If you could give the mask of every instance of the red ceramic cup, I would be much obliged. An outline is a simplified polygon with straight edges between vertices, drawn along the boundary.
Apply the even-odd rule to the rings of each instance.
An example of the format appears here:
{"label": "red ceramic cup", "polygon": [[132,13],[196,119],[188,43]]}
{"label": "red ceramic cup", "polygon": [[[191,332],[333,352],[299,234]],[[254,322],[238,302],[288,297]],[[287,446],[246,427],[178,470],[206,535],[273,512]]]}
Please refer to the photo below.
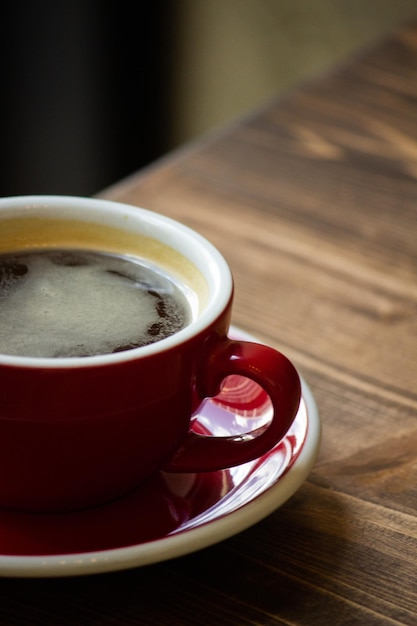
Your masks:
{"label": "red ceramic cup", "polygon": [[[112,354],[86,357],[44,358],[3,354],[0,345],[0,506],[22,510],[43,511],[69,510],[96,505],[120,496],[137,486],[145,477],[160,469],[173,472],[206,472],[241,464],[265,454],[286,434],[296,415],[300,399],[300,382],[294,367],[285,356],[269,347],[228,338],[233,292],[231,273],[223,257],[208,241],[181,224],[149,211],[103,200],[69,197],[36,196],[0,199],[0,252],[43,247],[85,248],[135,255],[152,261],[183,284],[193,309],[193,319],[187,326],[170,337],[146,346]],[[190,419],[204,398],[217,394],[224,378],[233,374],[249,377],[261,385],[271,398],[273,409],[272,421],[263,428],[238,436],[212,437],[195,433],[190,426]]]}

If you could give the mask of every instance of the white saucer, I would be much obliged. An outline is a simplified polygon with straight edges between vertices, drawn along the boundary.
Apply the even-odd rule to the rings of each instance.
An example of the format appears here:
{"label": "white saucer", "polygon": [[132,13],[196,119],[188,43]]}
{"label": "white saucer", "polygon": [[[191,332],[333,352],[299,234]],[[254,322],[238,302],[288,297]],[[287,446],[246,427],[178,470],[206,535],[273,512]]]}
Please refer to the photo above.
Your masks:
{"label": "white saucer", "polygon": [[[306,382],[302,380],[302,400],[294,423],[284,439],[271,451],[256,461],[231,469],[203,474],[159,474],[132,493],[113,503],[85,511],[65,514],[27,514],[0,510],[0,576],[22,577],[70,576],[113,571],[147,565],[190,553],[221,541],[251,526],[275,510],[294,494],[308,476],[317,456],[320,440],[320,420],[313,396]],[[236,430],[248,431],[265,422],[271,410],[269,398],[254,382],[231,376],[224,390],[215,400],[207,400],[196,418],[195,427],[220,435],[234,423]],[[256,341],[256,339],[233,327],[230,334],[236,338]],[[242,403],[242,409],[232,408],[239,399]]]}

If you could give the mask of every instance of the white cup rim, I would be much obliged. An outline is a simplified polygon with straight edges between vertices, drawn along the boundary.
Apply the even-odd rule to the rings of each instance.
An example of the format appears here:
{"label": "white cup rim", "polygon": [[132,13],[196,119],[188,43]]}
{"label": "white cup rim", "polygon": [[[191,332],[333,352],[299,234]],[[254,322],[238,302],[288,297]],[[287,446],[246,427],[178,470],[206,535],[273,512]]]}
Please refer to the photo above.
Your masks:
{"label": "white cup rim", "polygon": [[47,216],[58,210],[67,211],[64,217],[68,219],[69,211],[80,220],[83,212],[88,210],[88,219],[84,216],[84,221],[98,220],[102,223],[124,228],[129,231],[141,221],[141,230],[151,235],[180,252],[199,268],[206,279],[209,289],[209,295],[207,305],[198,317],[178,332],[160,341],[141,347],[115,353],[81,357],[37,357],[9,355],[0,353],[0,365],[36,368],[85,368],[125,363],[143,358],[169,350],[191,339],[205,330],[224,312],[232,296],[233,290],[233,280],[228,264],[217,248],[205,238],[187,226],[162,214],[147,209],[105,199],[65,195],[31,195],[0,198],[0,225],[5,216],[28,215],[34,214]]}

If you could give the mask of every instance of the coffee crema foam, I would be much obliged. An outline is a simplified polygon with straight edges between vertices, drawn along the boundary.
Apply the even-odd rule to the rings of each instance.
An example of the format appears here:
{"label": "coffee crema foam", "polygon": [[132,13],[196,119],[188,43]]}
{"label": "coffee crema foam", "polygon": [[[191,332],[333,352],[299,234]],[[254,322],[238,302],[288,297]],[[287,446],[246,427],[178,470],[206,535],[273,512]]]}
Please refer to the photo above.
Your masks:
{"label": "coffee crema foam", "polygon": [[[190,316],[192,320],[200,315],[209,301],[209,287],[203,274],[186,256],[159,240],[141,231],[141,226],[130,222],[130,217],[118,217],[115,223],[105,223],[100,216],[88,221],[75,217],[59,216],[59,209],[55,210],[59,217],[54,217],[48,208],[46,215],[42,214],[43,208],[39,207],[39,215],[31,215],[24,209],[20,215],[5,214],[0,221],[0,255],[19,257],[27,253],[67,250],[79,254],[90,253],[102,256],[122,257],[132,265],[132,260],[146,268],[167,277],[171,283],[180,288],[181,297],[185,293]],[[100,305],[97,290],[92,288],[93,272],[91,268],[79,278],[87,295],[82,298],[101,307],[100,314],[105,320],[106,332],[110,327],[116,345],[112,344],[112,351],[131,345],[129,341],[125,342],[125,334],[121,329],[135,308],[132,302],[122,305],[118,296],[121,285],[116,286],[114,282],[115,275],[108,274],[100,290],[102,297],[106,293],[111,296],[111,308]],[[45,356],[45,352],[35,347],[30,355],[26,349],[12,347],[6,348],[5,341],[10,342],[15,331],[10,329],[10,318],[16,323],[16,312],[20,308],[20,324],[24,320],[30,330],[27,334],[36,345],[38,331],[35,327],[36,316],[45,318],[49,313],[42,313],[42,302],[30,305],[16,289],[13,295],[14,304],[6,305],[3,297],[0,306],[4,312],[7,305],[9,318],[8,327],[4,322],[5,314],[0,320],[0,354],[20,354],[24,356]],[[67,304],[57,305],[56,312],[59,318],[74,328],[77,324],[68,314],[67,306],[77,307],[81,298],[79,291],[71,287],[64,300]],[[57,268],[50,286],[41,285],[40,270],[44,261],[37,260],[36,265],[39,272],[38,285],[44,298],[51,299],[53,286],[59,278]],[[88,336],[97,331],[92,319],[85,321]],[[104,350],[103,345],[93,353],[107,354],[109,343]],[[144,308],[143,314],[147,324],[149,315]],[[27,294],[35,289],[27,287]],[[7,289],[13,287],[10,281]],[[126,227],[120,225],[125,220]],[[78,334],[82,327],[78,324]],[[133,314],[138,314],[137,307]],[[82,351],[76,350],[78,356]]]}
{"label": "coffee crema foam", "polygon": [[13,254],[0,254],[0,350],[3,354],[39,357],[79,357],[118,352],[150,344],[165,338],[180,330],[192,320],[192,310],[180,285],[158,269],[133,257],[124,257],[98,252],[74,250],[39,250]]}

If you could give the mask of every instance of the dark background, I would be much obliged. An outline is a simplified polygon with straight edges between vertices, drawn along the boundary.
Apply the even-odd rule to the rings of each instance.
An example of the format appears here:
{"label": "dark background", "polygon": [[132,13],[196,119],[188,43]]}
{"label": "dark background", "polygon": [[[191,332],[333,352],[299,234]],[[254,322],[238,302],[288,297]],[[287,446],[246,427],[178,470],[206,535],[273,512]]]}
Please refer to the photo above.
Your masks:
{"label": "dark background", "polygon": [[8,2],[2,4],[0,49],[1,75],[0,133],[1,149],[0,174],[0,195],[52,193],[91,195],[160,156],[167,148],[165,138],[167,77],[169,73],[170,45],[170,2],[118,3],[95,0],[76,0],[65,2],[47,0],[43,2]]}
{"label": "dark background", "polygon": [[237,0],[139,0],[135,2],[100,0],[3,0],[0,6],[0,195],[51,193],[92,195],[151,162],[168,151],[235,119],[329,68],[417,15],[417,0]]}

